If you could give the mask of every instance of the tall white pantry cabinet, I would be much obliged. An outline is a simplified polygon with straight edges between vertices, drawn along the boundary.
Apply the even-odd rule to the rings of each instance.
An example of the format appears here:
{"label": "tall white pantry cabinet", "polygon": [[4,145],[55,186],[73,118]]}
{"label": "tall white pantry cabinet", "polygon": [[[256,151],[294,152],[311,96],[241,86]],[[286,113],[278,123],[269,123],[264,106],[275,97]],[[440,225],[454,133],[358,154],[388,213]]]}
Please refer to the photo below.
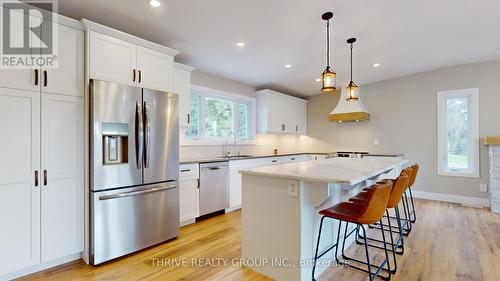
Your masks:
{"label": "tall white pantry cabinet", "polygon": [[84,249],[83,235],[84,223],[84,119],[83,32],[78,22],[59,17],[57,26],[59,50],[59,69],[32,68],[31,70],[0,70],[0,243],[0,279],[9,279],[16,272],[20,272],[59,260],[79,255]]}

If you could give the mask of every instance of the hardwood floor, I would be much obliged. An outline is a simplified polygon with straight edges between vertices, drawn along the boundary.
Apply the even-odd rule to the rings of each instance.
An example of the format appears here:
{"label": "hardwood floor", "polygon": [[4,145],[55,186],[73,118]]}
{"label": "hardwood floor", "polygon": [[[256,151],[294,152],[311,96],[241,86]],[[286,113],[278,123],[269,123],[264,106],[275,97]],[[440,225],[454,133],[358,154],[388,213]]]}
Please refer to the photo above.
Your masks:
{"label": "hardwood floor", "polygon": [[[73,262],[22,278],[22,280],[238,280],[270,280],[247,268],[229,264],[223,265],[223,258],[238,259],[240,255],[240,211],[211,218],[196,224],[182,228],[178,239],[142,251],[97,267],[90,266],[81,261]],[[489,210],[464,207],[456,204],[417,200],[418,220],[412,232],[406,241],[405,254],[398,257],[398,273],[393,276],[393,280],[437,280],[441,281],[452,280],[488,280],[495,281],[500,279],[500,215],[491,214]],[[366,280],[366,274],[345,268],[329,268],[317,280]],[[350,254],[364,258],[363,246],[355,245],[348,249]],[[198,264],[192,264],[191,260],[196,260]]]}

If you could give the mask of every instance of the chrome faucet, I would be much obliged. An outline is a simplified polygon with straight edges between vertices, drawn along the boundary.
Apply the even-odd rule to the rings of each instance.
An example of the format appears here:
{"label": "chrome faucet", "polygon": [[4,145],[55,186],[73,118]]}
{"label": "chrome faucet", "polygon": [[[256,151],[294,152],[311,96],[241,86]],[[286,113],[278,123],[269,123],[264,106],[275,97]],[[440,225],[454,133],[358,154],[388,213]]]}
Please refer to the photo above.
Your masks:
{"label": "chrome faucet", "polygon": [[[226,157],[230,157],[231,155],[232,154],[230,148],[229,150],[229,146],[233,146],[233,148],[236,144],[236,137],[233,131],[231,131],[233,130],[229,131],[226,137],[223,152],[223,156]],[[230,144],[229,139],[232,138],[232,142]],[[238,153],[239,155],[239,152]]]}

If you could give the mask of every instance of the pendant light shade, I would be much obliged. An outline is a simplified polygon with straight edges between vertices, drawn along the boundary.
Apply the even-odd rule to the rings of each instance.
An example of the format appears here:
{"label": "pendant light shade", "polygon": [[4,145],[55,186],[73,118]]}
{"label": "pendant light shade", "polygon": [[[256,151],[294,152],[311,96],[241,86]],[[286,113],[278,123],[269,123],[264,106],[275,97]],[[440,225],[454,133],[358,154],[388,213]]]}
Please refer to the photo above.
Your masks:
{"label": "pendant light shade", "polygon": [[357,101],[359,98],[359,90],[358,86],[354,83],[352,78],[353,68],[353,64],[352,60],[353,56],[353,45],[355,41],[356,43],[356,38],[351,38],[347,40],[347,43],[350,44],[350,52],[351,72],[351,78],[349,83],[347,87],[346,86],[347,94],[347,101]]}
{"label": "pendant light shade", "polygon": [[326,27],[327,27],[326,33],[327,35],[327,49],[326,53],[327,61],[326,59],[327,64],[326,68],[323,72],[321,76],[322,76],[322,87],[321,91],[324,93],[333,93],[336,89],[336,74],[335,72],[331,70],[329,62],[329,55],[330,51],[329,46],[329,20],[333,17],[333,13],[331,12],[327,12],[322,15],[322,19],[327,21]]}

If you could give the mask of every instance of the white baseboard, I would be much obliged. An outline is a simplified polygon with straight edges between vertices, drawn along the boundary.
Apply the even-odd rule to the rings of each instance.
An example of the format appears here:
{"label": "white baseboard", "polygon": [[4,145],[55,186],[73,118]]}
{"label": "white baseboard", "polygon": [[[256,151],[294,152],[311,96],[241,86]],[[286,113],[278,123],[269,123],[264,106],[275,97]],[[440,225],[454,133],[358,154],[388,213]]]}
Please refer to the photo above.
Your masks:
{"label": "white baseboard", "polygon": [[412,190],[413,198],[417,198],[430,200],[447,202],[456,203],[473,206],[490,207],[489,199],[483,198],[479,198],[464,196],[446,194],[440,193],[426,192],[422,191]]}
{"label": "white baseboard", "polygon": [[191,218],[193,219],[188,219],[180,222],[180,227],[186,226],[192,224],[196,222],[196,218]]}
{"label": "white baseboard", "polygon": [[3,275],[0,276],[0,280],[10,280],[18,278],[32,274],[41,271],[66,263],[77,260],[81,258],[81,253],[77,253],[69,256],[42,264],[37,265],[17,271],[13,272]]}
{"label": "white baseboard", "polygon": [[238,206],[234,206],[226,209],[225,210],[226,213],[231,212],[238,210],[242,209],[241,208],[241,205],[236,205]]}

